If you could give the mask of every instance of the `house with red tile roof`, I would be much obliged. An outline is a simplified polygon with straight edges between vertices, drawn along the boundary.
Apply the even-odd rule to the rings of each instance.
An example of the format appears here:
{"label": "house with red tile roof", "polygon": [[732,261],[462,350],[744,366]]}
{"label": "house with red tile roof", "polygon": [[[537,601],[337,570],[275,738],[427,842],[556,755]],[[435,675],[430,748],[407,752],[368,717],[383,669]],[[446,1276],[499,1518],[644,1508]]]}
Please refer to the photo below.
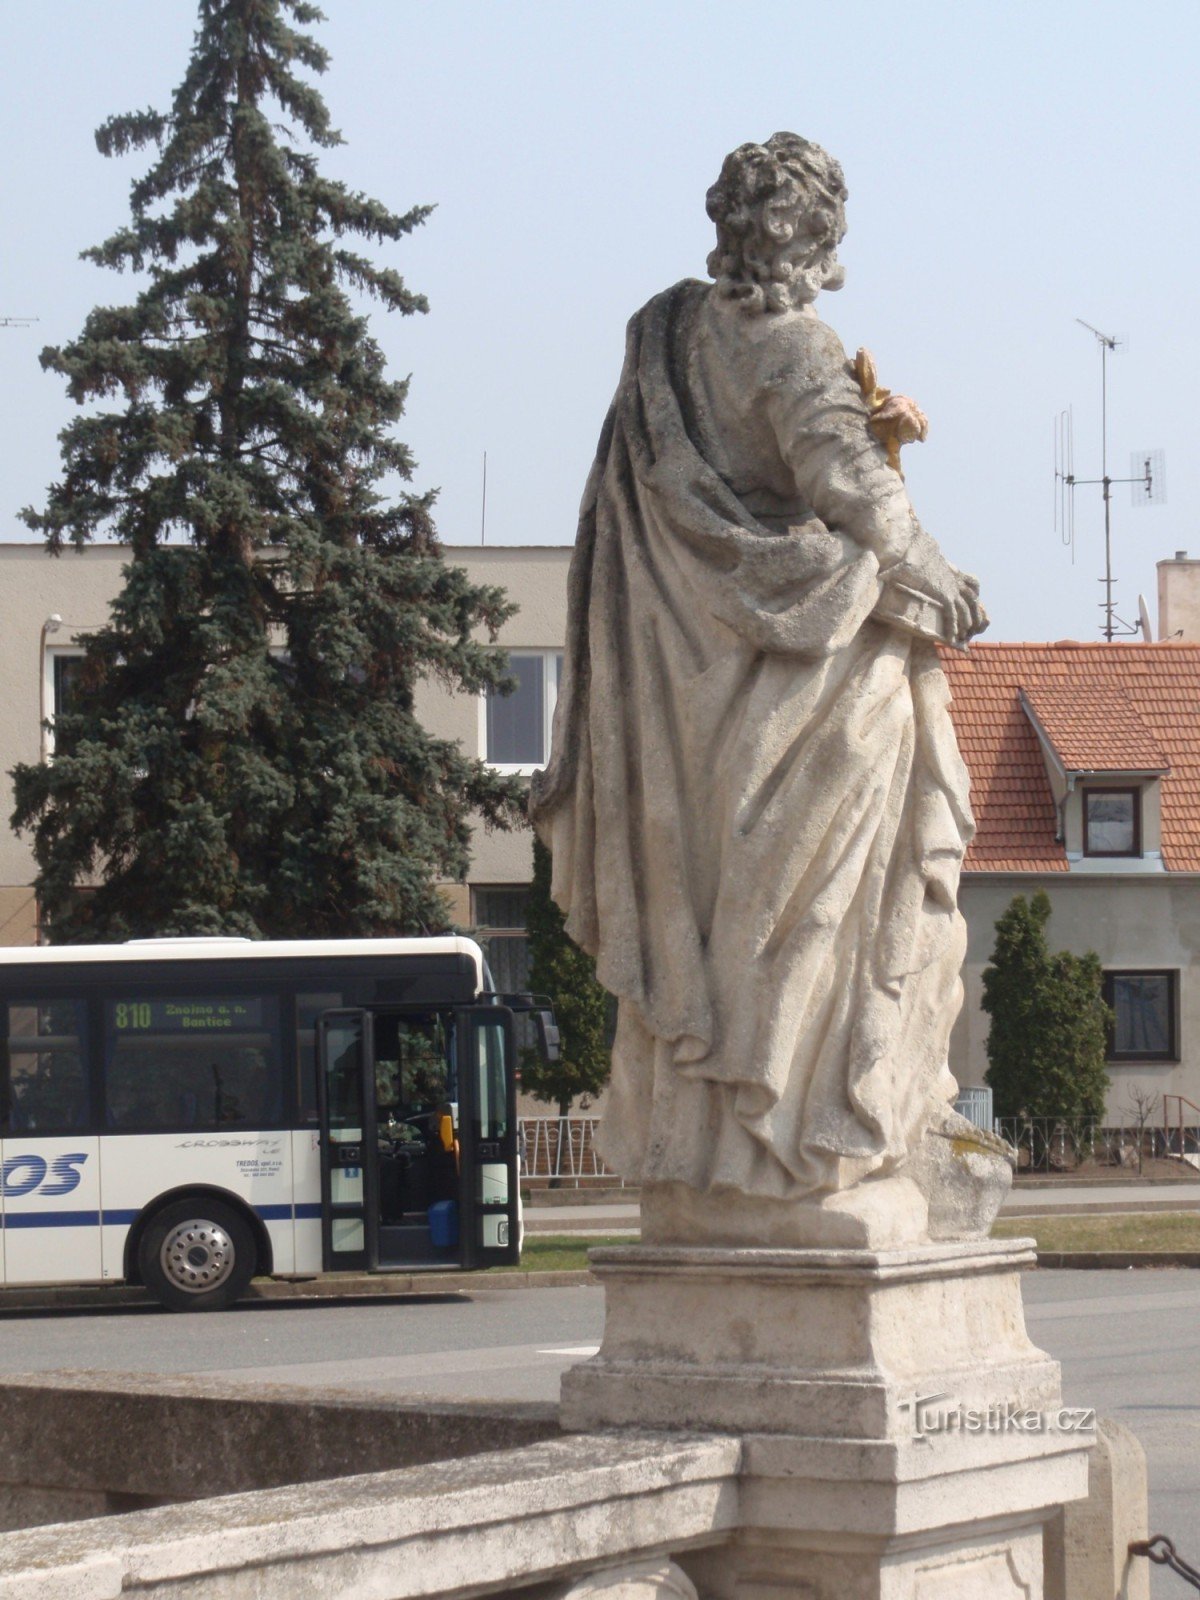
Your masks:
{"label": "house with red tile roof", "polygon": [[1046,890],[1054,908],[1047,932],[1052,948],[1098,952],[1116,1022],[1110,1045],[1108,1120],[1129,1121],[1132,1086],[1157,1095],[1181,1095],[1200,1108],[1200,682],[1200,643],[974,643],[968,652],[941,651],[952,695],[951,714],[970,775],[976,833],[965,858],[959,901],[969,927],[964,1006],[952,1040],[950,1067],[963,1087],[983,1084],[989,1018],[981,1011],[982,973],[992,954],[995,922],[1016,894]]}

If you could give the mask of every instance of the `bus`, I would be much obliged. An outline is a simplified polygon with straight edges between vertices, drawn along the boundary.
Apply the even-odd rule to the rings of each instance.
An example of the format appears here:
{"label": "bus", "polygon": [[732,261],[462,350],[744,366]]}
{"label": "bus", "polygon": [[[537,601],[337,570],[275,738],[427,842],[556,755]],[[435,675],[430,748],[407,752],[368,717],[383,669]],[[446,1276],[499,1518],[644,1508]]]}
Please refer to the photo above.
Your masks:
{"label": "bus", "polygon": [[516,1104],[517,1022],[533,1023],[543,1055],[557,1050],[552,1011],[528,997],[494,995],[480,947],[468,938],[431,938],[269,942],[230,938],[143,939],[120,945],[0,949],[0,1263],[4,1285],[82,1282],[143,1284],[170,1310],[216,1310],[237,1301],[256,1274],[304,1278],[323,1272],[473,1269],[519,1261],[521,1228]]}

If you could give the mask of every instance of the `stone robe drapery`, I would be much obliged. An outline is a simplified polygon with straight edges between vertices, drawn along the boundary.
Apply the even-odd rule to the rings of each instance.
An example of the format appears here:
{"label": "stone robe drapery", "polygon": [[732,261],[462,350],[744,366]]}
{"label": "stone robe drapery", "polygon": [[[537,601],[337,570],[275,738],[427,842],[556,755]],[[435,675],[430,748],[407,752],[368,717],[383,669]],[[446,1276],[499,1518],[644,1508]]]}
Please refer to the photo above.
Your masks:
{"label": "stone robe drapery", "polygon": [[588,485],[570,577],[568,637],[550,766],[534,782],[531,815],[553,854],[553,890],[573,938],[597,958],[599,979],[620,1001],[601,1151],[626,1178],[789,1198],[839,1188],[901,1164],[954,1086],[945,1064],[949,1031],[960,1002],[965,929],[956,907],[957,874],[971,829],[967,779],[947,712],[948,690],[931,643],[877,620],[888,572],[919,532],[899,476],[888,467],[837,339],[809,312],[748,315],[700,283],[685,282],[653,300],[630,323],[624,370]]}

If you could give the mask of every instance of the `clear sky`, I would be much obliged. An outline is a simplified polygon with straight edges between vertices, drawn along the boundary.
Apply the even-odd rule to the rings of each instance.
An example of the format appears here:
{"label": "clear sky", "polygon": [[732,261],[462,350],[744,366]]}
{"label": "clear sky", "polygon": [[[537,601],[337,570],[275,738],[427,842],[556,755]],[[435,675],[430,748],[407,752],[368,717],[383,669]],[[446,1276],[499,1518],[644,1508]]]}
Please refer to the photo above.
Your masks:
{"label": "clear sky", "polygon": [[[619,371],[626,318],[651,295],[682,277],[702,276],[711,238],[703,198],[729,148],[785,128],[820,142],[842,161],[850,191],[846,289],[819,302],[849,351],[867,344],[888,387],[913,396],[930,417],[930,440],[904,453],[916,511],[953,561],[980,576],[996,639],[1095,638],[1103,561],[1099,490],[1080,491],[1075,564],[1052,530],[1052,421],[1058,409],[1074,404],[1077,474],[1099,474],[1099,354],[1075,317],[1130,339],[1109,369],[1110,472],[1125,476],[1133,450],[1166,451],[1168,504],[1132,510],[1128,487],[1113,491],[1118,608],[1133,618],[1139,589],[1154,600],[1154,561],[1186,547],[1200,557],[1196,384],[1200,7],[1192,0],[1113,4],[1102,0],[798,0],[735,4],[680,0],[323,0],[329,20],[316,31],[334,58],[322,90],[348,143],[329,157],[328,169],[398,210],[435,201],[432,219],[386,257],[432,304],[427,318],[375,318],[374,329],[396,374],[413,373],[403,435],[419,457],[418,487],[440,486],[439,530],[448,544],[479,541],[482,453],[488,452],[488,543],[569,543],[594,443]],[[128,188],[147,156],[107,162],[96,153],[91,133],[111,112],[167,104],[184,70],[196,15],[191,0],[41,0],[4,7],[1,315],[37,314],[36,328],[0,330],[5,413],[0,468],[0,538],[27,538],[16,510],[39,499],[58,468],[56,434],[71,414],[60,379],[39,369],[38,349],[76,335],[91,304],[124,300],[131,286],[77,258],[124,220]]]}

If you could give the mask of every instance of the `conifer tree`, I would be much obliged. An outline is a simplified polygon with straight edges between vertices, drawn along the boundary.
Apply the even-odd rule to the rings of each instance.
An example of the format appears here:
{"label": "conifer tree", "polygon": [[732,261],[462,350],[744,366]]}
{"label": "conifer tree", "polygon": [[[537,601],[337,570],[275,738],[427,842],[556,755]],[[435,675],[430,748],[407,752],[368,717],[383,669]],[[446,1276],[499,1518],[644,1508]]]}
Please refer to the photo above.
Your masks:
{"label": "conifer tree", "polygon": [[1079,1120],[1102,1120],[1109,1079],[1105,1069],[1106,1043],[1113,1015],[1102,999],[1102,970],[1096,954],[1049,953],[1045,929],[1052,911],[1049,897],[1040,890],[1029,901],[1018,894],[996,923],[996,941],[991,964],[983,971],[983,1007],[991,1019],[987,1047],[989,1066],[985,1079],[993,1089],[996,1116]]}
{"label": "conifer tree", "polygon": [[414,690],[424,676],[471,694],[504,683],[504,660],[486,644],[512,610],[500,589],[477,587],[441,558],[428,495],[406,490],[414,462],[391,430],[403,411],[407,384],[393,381],[349,294],[360,291],[401,316],[427,309],[398,275],[349,247],[357,236],[381,245],[402,239],[429,215],[424,205],[400,214],[321,175],[316,152],[342,142],[309,75],[326,70],[327,53],[303,30],[322,16],[307,0],[200,0],[195,47],[170,111],[114,116],[96,135],[106,157],[155,146],[153,165],[132,187],[130,222],[85,255],[101,266],[145,275],[132,304],[94,309],[76,341],[41,355],[85,410],[62,433],[63,471],[43,510],[22,513],[55,554],[98,537],[117,537],[130,548],[124,585],[106,625],[88,639],[76,711],[56,720],[54,763],[16,768],[14,826],[33,831],[38,893],[55,941],[180,932],[312,937],[412,932],[446,925],[435,881],[465,875],[472,811],[487,825],[508,825],[521,811],[519,788],[419,726]]}
{"label": "conifer tree", "polygon": [[571,941],[565,930],[565,918],[550,895],[551,854],[535,836],[533,850],[533,875],[527,902],[526,918],[531,960],[529,980],[531,991],[551,998],[560,1032],[560,1060],[546,1064],[532,1053],[522,1062],[522,1087],[539,1099],[557,1105],[560,1115],[566,1116],[575,1097],[599,1093],[608,1079],[611,1063],[607,1041],[608,995],[596,979],[595,961]]}

